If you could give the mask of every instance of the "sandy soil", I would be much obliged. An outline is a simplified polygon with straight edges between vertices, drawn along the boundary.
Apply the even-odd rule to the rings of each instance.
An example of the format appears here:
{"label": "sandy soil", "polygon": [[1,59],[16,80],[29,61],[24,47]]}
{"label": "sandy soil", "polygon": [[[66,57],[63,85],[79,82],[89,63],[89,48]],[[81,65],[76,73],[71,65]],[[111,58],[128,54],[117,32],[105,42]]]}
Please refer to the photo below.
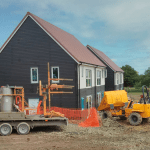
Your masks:
{"label": "sandy soil", "polygon": [[[57,127],[53,127],[35,128],[27,135],[18,135],[14,129],[13,133],[9,136],[0,136],[0,150],[26,150],[24,149],[31,150],[71,150],[69,149],[76,150],[78,149],[83,150],[92,150],[90,149],[99,150],[146,150],[150,149],[150,122],[143,122],[141,125],[137,126],[132,126],[125,120],[120,120],[118,117],[111,119],[106,119],[102,120],[102,127],[92,128],[86,128],[80,127],[79,128],[77,124],[71,124],[74,123],[79,123],[76,121],[68,121],[70,122],[66,130],[62,130],[61,128]],[[139,97],[134,97],[135,99]]]}
{"label": "sandy soil", "polygon": [[32,130],[31,131],[28,135],[18,135],[14,130],[13,133],[9,136],[0,136],[0,150],[22,150],[26,149],[35,150],[53,150],[57,149],[61,150],[72,149],[78,150],[76,149],[84,149],[89,150],[93,149],[102,150],[115,150],[119,149],[124,150],[145,150],[150,149],[150,125],[148,121],[148,123],[144,123],[139,126],[132,126],[125,120],[122,121],[117,118],[109,119],[110,118],[103,120],[103,125],[102,127],[92,128],[86,128],[78,127],[78,125],[73,124],[69,124],[66,130],[62,132],[61,128],[55,127],[36,128]]}

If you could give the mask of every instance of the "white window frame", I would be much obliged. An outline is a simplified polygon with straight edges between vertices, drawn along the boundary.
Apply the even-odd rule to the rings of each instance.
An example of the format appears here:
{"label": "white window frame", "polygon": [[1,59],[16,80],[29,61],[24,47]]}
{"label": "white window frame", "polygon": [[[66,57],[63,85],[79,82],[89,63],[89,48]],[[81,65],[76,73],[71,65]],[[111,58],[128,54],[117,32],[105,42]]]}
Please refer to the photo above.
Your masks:
{"label": "white window frame", "polygon": [[[31,82],[32,84],[37,83],[39,82],[38,75],[38,67],[32,67],[30,68],[30,72]],[[33,81],[32,78],[32,69],[37,69],[37,81]]]}
{"label": "white window frame", "polygon": [[105,78],[107,78],[107,69],[105,69]]}
{"label": "white window frame", "polygon": [[122,81],[122,77],[123,77],[121,72],[120,77],[120,84],[124,83]]}
{"label": "white window frame", "polygon": [[[87,86],[87,84],[86,84],[86,89],[87,87],[92,87],[92,70],[89,69],[86,69],[86,81],[88,80],[91,80],[90,84],[91,83],[91,85]],[[89,77],[87,78],[87,71],[88,71],[88,75],[89,75],[89,71],[91,72],[91,77]],[[87,82],[86,83],[87,83]]]}
{"label": "white window frame", "polygon": [[97,97],[98,107],[100,105],[102,98],[101,92],[100,92],[98,94],[97,92]]}
{"label": "white window frame", "polygon": [[121,74],[122,76],[122,85],[123,83],[123,73]]}
{"label": "white window frame", "polygon": [[[101,85],[101,79],[102,75],[101,77],[102,71],[101,70],[97,70],[96,74],[96,85],[99,86]],[[97,76],[98,72],[100,72],[100,77]],[[97,80],[100,79],[100,83],[99,85]]]}
{"label": "white window frame", "polygon": [[86,95],[86,103],[88,100],[88,108],[86,109],[89,109],[89,98],[91,97],[91,107],[90,108],[92,108],[92,95],[88,95],[87,97]]}
{"label": "white window frame", "polygon": [[117,85],[119,84],[119,74],[117,73],[116,77]]}
{"label": "white window frame", "polygon": [[[52,66],[51,69],[52,74],[51,72],[52,76],[53,79],[53,68],[58,68],[58,80],[59,78],[59,66]],[[52,83],[59,83],[59,79],[58,81],[52,80]]]}
{"label": "white window frame", "polygon": [[104,69],[102,69],[102,78],[104,78]]}
{"label": "white window frame", "polygon": [[83,79],[84,75],[84,67],[82,65],[81,70],[81,76]]}

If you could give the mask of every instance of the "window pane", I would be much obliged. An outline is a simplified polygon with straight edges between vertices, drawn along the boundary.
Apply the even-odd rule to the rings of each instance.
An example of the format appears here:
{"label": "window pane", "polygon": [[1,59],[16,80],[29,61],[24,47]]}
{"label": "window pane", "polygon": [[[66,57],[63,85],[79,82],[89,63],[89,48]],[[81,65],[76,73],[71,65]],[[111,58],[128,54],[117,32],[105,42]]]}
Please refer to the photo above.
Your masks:
{"label": "window pane", "polygon": [[86,79],[86,88],[88,85],[88,79]]}
{"label": "window pane", "polygon": [[91,75],[91,72],[90,70],[88,74],[90,75],[88,76],[90,79]]}
{"label": "window pane", "polygon": [[86,70],[86,78],[88,78],[88,70]]}
{"label": "window pane", "polygon": [[89,79],[89,86],[91,86],[91,79]]}
{"label": "window pane", "polygon": [[58,78],[58,68],[53,68],[53,78]]}
{"label": "window pane", "polygon": [[32,81],[37,81],[37,69],[32,69]]}

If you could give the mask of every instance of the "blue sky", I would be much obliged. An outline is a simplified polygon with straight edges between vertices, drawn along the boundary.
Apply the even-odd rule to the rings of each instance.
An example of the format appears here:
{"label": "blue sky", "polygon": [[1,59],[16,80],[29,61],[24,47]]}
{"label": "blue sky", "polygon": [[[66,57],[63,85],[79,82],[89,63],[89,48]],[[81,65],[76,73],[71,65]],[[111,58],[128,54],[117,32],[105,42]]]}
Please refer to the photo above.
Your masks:
{"label": "blue sky", "polygon": [[64,30],[72,34],[84,45],[90,45],[102,51],[110,58],[120,67],[121,67],[127,64],[133,67],[139,74],[143,74],[146,69],[150,66],[150,1],[148,0],[95,0],[80,0],[79,2],[76,0],[41,0],[43,1],[35,0],[0,0],[0,48],[15,28],[28,11],[55,25]]}

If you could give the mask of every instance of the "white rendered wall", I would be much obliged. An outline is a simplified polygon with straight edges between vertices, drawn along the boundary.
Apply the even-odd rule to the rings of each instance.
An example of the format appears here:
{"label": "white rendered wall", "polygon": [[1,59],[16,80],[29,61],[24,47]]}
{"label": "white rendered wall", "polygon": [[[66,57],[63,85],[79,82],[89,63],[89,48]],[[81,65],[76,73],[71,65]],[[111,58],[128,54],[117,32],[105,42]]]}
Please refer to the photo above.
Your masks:
{"label": "white rendered wall", "polygon": [[[94,66],[80,65],[79,69],[80,71],[80,89],[91,88],[91,87],[95,87],[95,79],[96,81],[95,76],[95,67]],[[90,87],[86,87],[86,69],[88,69],[92,71],[91,75],[92,73],[92,86]],[[105,85],[105,78],[103,74],[103,78],[101,74],[101,85],[96,85],[99,86]],[[102,74],[102,68],[98,67],[100,68],[96,68],[96,72],[98,70],[100,70]],[[82,67],[83,69],[83,77],[82,74]],[[97,77],[97,74],[96,75]]]}

